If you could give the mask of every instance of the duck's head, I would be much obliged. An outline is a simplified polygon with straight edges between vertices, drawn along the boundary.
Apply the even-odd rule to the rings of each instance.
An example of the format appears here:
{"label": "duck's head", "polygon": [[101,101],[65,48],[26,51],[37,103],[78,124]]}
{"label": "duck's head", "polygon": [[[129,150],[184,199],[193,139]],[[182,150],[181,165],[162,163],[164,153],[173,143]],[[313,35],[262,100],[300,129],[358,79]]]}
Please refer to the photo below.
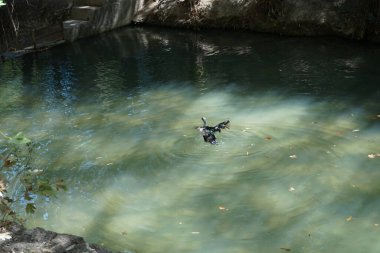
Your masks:
{"label": "duck's head", "polygon": [[207,124],[206,119],[207,118],[203,117],[201,119],[203,122],[205,127]]}

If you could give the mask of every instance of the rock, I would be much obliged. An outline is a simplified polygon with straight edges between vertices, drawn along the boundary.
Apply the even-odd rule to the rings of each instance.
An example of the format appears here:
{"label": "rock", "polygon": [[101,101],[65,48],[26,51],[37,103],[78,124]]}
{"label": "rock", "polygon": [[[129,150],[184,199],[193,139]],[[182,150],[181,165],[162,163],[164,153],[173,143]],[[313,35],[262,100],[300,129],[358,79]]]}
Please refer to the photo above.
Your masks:
{"label": "rock", "polygon": [[5,253],[25,253],[29,252],[64,253],[64,252],[71,253],[107,253],[112,252],[99,246],[87,243],[82,237],[66,234],[61,234],[43,229],[38,227],[33,229],[26,229],[21,225],[14,223],[7,227],[7,231],[11,236],[11,238],[0,241],[0,252]]}
{"label": "rock", "polygon": [[[17,30],[11,21],[6,6],[0,7],[0,23],[4,26],[0,30],[0,52],[5,52],[13,48],[22,49],[34,44],[33,35],[47,27],[63,27],[63,33],[66,41],[73,41],[77,39],[101,33],[128,24],[133,20],[133,23],[150,24],[198,29],[203,28],[223,28],[261,32],[267,32],[285,35],[310,36],[327,35],[334,35],[351,39],[380,42],[380,5],[378,0],[367,0],[363,1],[353,0],[246,0],[102,0],[103,6],[96,6],[97,11],[91,16],[91,20],[71,20],[76,17],[72,12],[74,3],[84,1],[62,0],[51,0],[47,1],[35,0],[16,0],[14,7],[14,17],[17,21]],[[0,61],[7,57],[0,55]],[[84,5],[79,8],[84,9]],[[76,10],[78,6],[74,6]]]}
{"label": "rock", "polygon": [[315,36],[320,35],[335,35],[352,39],[365,39],[380,43],[380,6],[376,1],[368,0],[364,1],[350,0],[258,0],[191,0],[187,1],[169,0],[148,0],[143,10],[138,13],[135,19],[137,23],[182,27],[198,28],[225,28],[275,33],[285,35]]}

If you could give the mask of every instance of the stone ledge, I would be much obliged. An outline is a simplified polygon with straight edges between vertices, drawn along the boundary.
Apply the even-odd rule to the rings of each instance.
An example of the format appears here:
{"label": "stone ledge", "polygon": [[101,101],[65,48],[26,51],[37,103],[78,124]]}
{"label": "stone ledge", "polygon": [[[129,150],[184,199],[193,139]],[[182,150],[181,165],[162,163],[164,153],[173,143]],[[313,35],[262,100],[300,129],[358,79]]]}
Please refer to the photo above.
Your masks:
{"label": "stone ledge", "polygon": [[97,245],[87,243],[82,237],[66,234],[61,234],[43,229],[38,227],[33,229],[26,229],[21,225],[14,223],[6,227],[7,229],[6,236],[0,238],[0,252],[5,253],[35,253],[39,252],[50,253],[65,253],[63,252],[72,253],[109,253],[112,252]]}

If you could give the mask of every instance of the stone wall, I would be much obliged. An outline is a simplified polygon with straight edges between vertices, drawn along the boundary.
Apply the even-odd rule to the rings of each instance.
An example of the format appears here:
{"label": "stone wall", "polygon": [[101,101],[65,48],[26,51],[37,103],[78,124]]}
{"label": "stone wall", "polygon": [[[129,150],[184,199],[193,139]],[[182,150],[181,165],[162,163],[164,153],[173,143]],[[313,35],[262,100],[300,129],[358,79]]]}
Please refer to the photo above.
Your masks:
{"label": "stone wall", "polygon": [[366,39],[380,42],[380,0],[364,0],[360,1],[354,0],[150,0],[134,20],[139,23],[192,28],[196,29],[205,28],[218,28],[241,29],[262,32],[267,32],[286,35],[304,35],[308,36],[323,35],[335,35],[357,40]]}
{"label": "stone wall", "polygon": [[[129,24],[133,21],[137,23],[198,29],[207,28],[223,28],[275,33],[285,35],[315,36],[320,35],[335,35],[352,39],[380,42],[380,0],[244,0],[106,0],[106,4],[96,14],[91,24],[79,27],[70,36],[68,40],[72,41],[78,38],[94,35]],[[26,46],[30,46],[32,41],[31,31],[36,28],[61,22],[70,17],[70,9],[73,4],[73,0],[7,0],[8,6],[0,6],[0,52],[8,50],[13,47],[20,49]]]}
{"label": "stone wall", "polygon": [[101,8],[97,10],[91,19],[87,24],[79,25],[70,31],[65,31],[65,39],[69,41],[73,41],[77,39],[86,37],[94,35],[117,28],[123,26],[127,25],[131,23],[137,11],[143,7],[143,0],[104,0],[104,4]]}
{"label": "stone wall", "polygon": [[18,49],[32,45],[32,33],[33,29],[36,29],[50,25],[58,24],[67,17],[73,0],[7,0],[7,6],[0,6],[0,52],[6,51],[13,48]]}

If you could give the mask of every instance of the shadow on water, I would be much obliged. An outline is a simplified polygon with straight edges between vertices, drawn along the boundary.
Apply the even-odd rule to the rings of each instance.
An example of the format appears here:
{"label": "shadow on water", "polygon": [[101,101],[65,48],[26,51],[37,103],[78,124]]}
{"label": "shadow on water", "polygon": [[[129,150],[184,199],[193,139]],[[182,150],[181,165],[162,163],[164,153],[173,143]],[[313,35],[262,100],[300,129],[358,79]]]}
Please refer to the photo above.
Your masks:
{"label": "shadow on water", "polygon": [[[367,155],[379,153],[379,77],[378,70],[379,47],[331,39],[307,39],[209,31],[196,33],[173,30],[129,28],[51,50],[33,58],[29,56],[0,66],[0,94],[1,130],[6,131],[21,130],[38,142],[39,157],[33,162],[53,177],[63,177],[69,186],[70,191],[44,203],[28,224],[81,235],[116,250],[133,250],[140,252],[282,252],[281,248],[288,248],[295,252],[376,252],[380,247],[376,239],[379,234],[378,196],[379,158],[371,159]],[[219,144],[214,146],[204,142],[196,129],[202,116],[207,116],[211,125],[227,119],[232,121],[231,128],[217,135]]]}

